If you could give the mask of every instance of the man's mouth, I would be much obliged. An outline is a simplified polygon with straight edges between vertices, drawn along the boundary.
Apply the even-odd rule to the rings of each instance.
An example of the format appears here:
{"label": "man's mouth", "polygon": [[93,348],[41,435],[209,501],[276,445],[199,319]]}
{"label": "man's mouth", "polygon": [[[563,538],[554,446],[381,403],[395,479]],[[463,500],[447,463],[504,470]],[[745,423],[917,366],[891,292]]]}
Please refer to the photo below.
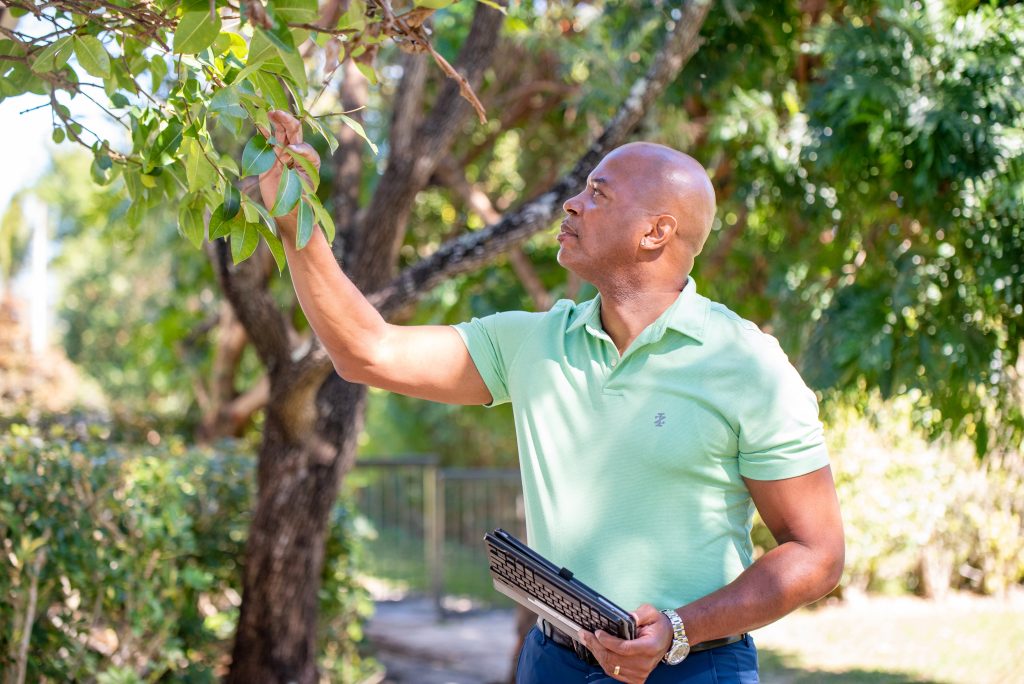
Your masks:
{"label": "man's mouth", "polygon": [[557,237],[557,241],[561,242],[565,239],[570,237],[574,238],[578,238],[577,233],[573,229],[568,226],[566,222],[563,222],[560,227],[560,231]]}

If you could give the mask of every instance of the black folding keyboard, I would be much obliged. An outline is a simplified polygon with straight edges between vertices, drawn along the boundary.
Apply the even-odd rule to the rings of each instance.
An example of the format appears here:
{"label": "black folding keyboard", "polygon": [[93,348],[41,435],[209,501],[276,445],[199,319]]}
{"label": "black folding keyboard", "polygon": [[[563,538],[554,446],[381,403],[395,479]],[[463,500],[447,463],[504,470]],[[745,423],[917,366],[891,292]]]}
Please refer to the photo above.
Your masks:
{"label": "black folding keyboard", "polygon": [[574,577],[570,570],[558,567],[504,530],[498,529],[485,535],[492,577],[496,589],[548,620],[572,637],[580,627],[592,632],[599,629],[624,639],[635,639],[636,625],[632,616]]}

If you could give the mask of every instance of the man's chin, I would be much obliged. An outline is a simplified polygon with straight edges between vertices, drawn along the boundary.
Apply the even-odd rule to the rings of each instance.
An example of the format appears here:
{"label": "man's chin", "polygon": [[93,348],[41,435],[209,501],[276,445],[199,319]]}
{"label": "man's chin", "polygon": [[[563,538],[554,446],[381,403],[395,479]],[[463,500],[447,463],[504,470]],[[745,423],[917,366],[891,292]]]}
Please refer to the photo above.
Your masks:
{"label": "man's chin", "polygon": [[563,268],[577,276],[581,275],[575,267],[574,267],[571,255],[567,253],[564,247],[560,247],[557,253],[556,258],[557,261]]}

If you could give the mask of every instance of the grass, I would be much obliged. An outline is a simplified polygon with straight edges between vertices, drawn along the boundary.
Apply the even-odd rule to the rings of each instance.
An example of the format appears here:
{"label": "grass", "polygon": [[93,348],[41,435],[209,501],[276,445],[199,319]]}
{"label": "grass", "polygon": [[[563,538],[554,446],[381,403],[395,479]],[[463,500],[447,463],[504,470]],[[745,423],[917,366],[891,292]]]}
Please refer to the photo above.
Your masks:
{"label": "grass", "polygon": [[944,601],[932,602],[909,598],[872,598],[850,603],[800,611],[754,633],[760,656],[762,680],[766,684],[888,684],[905,683],[968,684],[1016,684],[1024,682],[1024,606],[1019,598],[1012,602],[957,595]]}

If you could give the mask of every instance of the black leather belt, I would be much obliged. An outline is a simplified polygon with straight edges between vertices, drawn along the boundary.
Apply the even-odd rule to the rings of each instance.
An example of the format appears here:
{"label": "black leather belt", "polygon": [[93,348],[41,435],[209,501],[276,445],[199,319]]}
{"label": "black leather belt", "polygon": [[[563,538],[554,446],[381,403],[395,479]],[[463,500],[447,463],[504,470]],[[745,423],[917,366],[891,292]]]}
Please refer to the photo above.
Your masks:
{"label": "black leather belt", "polygon": [[[573,651],[578,658],[588,664],[593,665],[600,665],[592,653],[581,643],[564,633],[542,618],[538,618],[538,626],[544,636],[560,647]],[[742,640],[745,635],[734,635],[723,638],[707,641],[691,646],[690,653],[700,652],[728,645]]]}

